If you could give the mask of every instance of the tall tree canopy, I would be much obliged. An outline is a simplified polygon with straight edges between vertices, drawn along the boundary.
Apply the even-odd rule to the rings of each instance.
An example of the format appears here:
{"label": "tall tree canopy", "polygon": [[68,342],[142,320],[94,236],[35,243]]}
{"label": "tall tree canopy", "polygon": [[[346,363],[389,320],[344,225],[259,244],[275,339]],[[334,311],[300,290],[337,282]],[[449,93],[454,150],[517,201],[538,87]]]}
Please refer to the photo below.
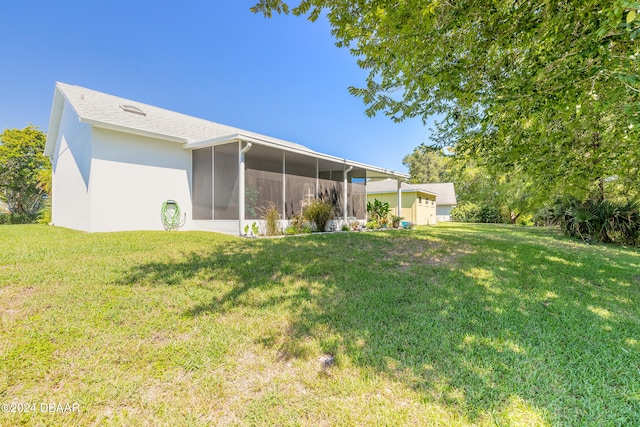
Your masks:
{"label": "tall tree canopy", "polygon": [[403,158],[403,163],[408,169],[411,177],[410,181],[414,183],[430,183],[445,182],[451,179],[450,168],[451,170],[450,159],[443,152],[443,150],[423,144],[412,150],[414,151]]}
{"label": "tall tree canopy", "polygon": [[0,136],[0,197],[5,199],[11,212],[21,214],[37,212],[41,205],[43,195],[50,189],[51,167],[49,159],[43,155],[46,138],[45,134],[35,127],[30,125],[23,129],[5,129]]}
{"label": "tall tree canopy", "polygon": [[273,13],[291,13],[315,20],[325,11],[338,45],[349,48],[362,68],[370,70],[365,86],[349,90],[364,100],[369,116],[381,111],[397,120],[443,114],[445,118],[439,127],[439,142],[456,147],[456,153],[472,156],[490,167],[502,172],[518,171],[536,182],[540,197],[563,193],[603,197],[606,183],[615,180],[626,188],[638,188],[638,166],[640,162],[640,48],[637,39],[640,34],[640,3],[635,0],[455,0],[302,0],[292,7],[284,0],[260,0],[252,10],[269,16]]}

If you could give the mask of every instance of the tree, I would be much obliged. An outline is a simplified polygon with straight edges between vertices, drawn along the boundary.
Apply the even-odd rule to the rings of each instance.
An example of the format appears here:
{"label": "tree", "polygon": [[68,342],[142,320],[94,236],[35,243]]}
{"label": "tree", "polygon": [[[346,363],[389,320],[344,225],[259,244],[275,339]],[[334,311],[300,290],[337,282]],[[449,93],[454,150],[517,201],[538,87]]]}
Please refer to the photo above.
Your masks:
{"label": "tree", "polygon": [[405,156],[402,163],[407,167],[411,176],[410,181],[413,183],[430,183],[445,182],[450,180],[450,159],[444,154],[442,149],[436,148],[422,144],[415,148],[413,152]]}
{"label": "tree", "polygon": [[471,203],[481,206],[499,209],[503,218],[514,222],[523,214],[531,214],[537,210],[541,202],[537,197],[532,182],[522,173],[516,170],[509,173],[495,173],[480,164],[473,158],[455,153],[449,157],[449,164],[448,175],[455,186],[458,204]]}
{"label": "tree", "polygon": [[524,174],[542,198],[566,192],[580,197],[605,198],[608,183],[614,178],[627,184],[632,191],[638,192],[637,174],[640,163],[640,50],[636,41],[640,34],[640,4],[633,0],[568,0],[531,2],[522,0],[361,0],[302,0],[292,9],[284,0],[260,0],[252,10],[270,16],[273,12],[307,16],[314,21],[325,10],[338,46],[349,48],[360,66],[370,71],[364,87],[349,90],[364,100],[369,116],[381,111],[398,121],[411,117],[427,118],[437,112],[445,117],[439,128],[441,144],[455,147],[457,152],[472,157],[495,173]]}
{"label": "tree", "polygon": [[19,214],[29,214],[36,213],[42,204],[43,196],[50,189],[51,171],[50,161],[43,153],[46,138],[45,134],[34,126],[30,125],[23,129],[5,129],[0,136],[0,195],[5,199],[11,212]]}

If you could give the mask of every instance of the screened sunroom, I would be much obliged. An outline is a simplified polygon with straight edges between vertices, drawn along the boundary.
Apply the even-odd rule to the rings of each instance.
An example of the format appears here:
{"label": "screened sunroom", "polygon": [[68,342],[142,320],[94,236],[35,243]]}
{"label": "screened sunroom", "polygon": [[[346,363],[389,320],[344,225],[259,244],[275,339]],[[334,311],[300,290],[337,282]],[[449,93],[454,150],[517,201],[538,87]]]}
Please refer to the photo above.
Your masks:
{"label": "screened sunroom", "polygon": [[234,135],[233,137],[193,144],[192,148],[192,216],[194,228],[240,234],[247,224],[260,223],[267,209],[274,208],[278,211],[284,228],[287,222],[300,213],[306,204],[315,198],[322,198],[331,202],[336,215],[330,227],[339,228],[343,224],[356,220],[364,222],[366,218],[366,183],[368,179],[390,177],[406,179],[407,175],[315,152],[303,146],[275,139],[259,138],[253,135]]}

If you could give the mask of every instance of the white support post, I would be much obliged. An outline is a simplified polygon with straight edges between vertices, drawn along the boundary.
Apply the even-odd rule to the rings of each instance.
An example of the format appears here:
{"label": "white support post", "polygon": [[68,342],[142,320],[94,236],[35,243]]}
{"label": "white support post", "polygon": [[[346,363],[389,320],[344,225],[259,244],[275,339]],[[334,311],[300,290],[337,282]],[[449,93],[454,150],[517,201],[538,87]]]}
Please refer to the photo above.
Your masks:
{"label": "white support post", "polygon": [[211,219],[213,220],[217,219],[215,217],[215,171],[216,173],[215,164],[215,147],[210,147],[212,148],[211,153],[211,166],[212,174],[211,197]]}
{"label": "white support post", "polygon": [[251,147],[253,143],[247,142],[246,146],[243,149],[241,140],[239,143],[239,234],[242,235],[244,222],[245,222],[245,195],[246,191],[245,186],[245,159],[244,155]]}
{"label": "white support post", "polygon": [[348,224],[348,173],[352,171],[354,166],[350,166],[348,169],[344,170],[344,194],[343,213],[343,217],[345,224]]}
{"label": "white support post", "polygon": [[397,216],[400,217],[402,212],[402,207],[401,205],[402,201],[401,182],[399,178],[397,181]]}
{"label": "white support post", "polygon": [[282,156],[282,219],[285,220],[286,218],[286,153],[283,149]]}

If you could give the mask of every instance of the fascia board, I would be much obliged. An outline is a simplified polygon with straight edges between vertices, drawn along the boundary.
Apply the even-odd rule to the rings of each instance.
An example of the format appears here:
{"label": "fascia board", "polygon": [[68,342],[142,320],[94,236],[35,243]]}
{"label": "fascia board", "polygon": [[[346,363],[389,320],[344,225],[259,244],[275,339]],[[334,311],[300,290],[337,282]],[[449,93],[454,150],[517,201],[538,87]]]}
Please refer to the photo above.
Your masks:
{"label": "fascia board", "polygon": [[[369,194],[395,194],[398,192],[396,191],[383,191],[385,190],[371,191],[367,190],[366,193]],[[404,191],[401,193],[405,193]]]}
{"label": "fascia board", "polygon": [[[402,194],[413,193],[437,196],[437,194],[417,189],[405,189],[400,191]],[[397,194],[397,190],[378,190],[376,191],[367,191],[367,194]]]}
{"label": "fascia board", "polygon": [[65,98],[56,85],[54,92],[54,97],[48,127],[44,150],[44,155],[48,157],[52,157],[54,152],[57,141],[63,110],[65,102]]}
{"label": "fascia board", "polygon": [[410,191],[414,192],[413,191],[420,193],[437,196],[438,194],[439,193],[432,192],[415,187],[414,187],[409,184],[408,184],[410,188],[406,190],[402,190],[405,192]]}

